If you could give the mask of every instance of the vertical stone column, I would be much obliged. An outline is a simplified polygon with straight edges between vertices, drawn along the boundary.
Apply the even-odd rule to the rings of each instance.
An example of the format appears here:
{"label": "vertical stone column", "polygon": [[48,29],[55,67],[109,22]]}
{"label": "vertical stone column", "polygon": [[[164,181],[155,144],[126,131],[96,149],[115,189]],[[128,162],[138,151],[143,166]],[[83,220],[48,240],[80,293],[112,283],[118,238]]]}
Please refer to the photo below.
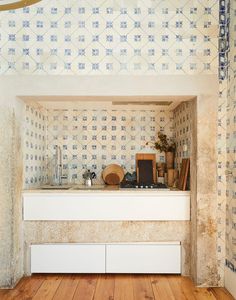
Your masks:
{"label": "vertical stone column", "polygon": [[0,174],[1,178],[0,183],[0,193],[1,197],[0,206],[0,235],[1,239],[0,248],[0,287],[8,287],[12,285],[11,272],[12,251],[13,245],[12,234],[13,236],[12,225],[12,209],[13,211],[12,202],[12,177],[11,173],[12,169],[12,153],[13,121],[13,117],[11,109],[0,106]]}
{"label": "vertical stone column", "polygon": [[217,105],[218,101],[217,96],[211,96],[203,95],[198,97],[193,106],[192,147],[191,182],[192,195],[191,214],[191,251],[192,255],[191,272],[193,278],[196,284],[200,286],[218,286],[217,250],[217,223],[216,218],[217,214],[217,149],[216,145],[217,129]]}
{"label": "vertical stone column", "polygon": [[0,236],[1,240],[0,247],[0,288],[12,288],[22,275],[23,269],[22,240],[22,207],[21,202],[22,180],[22,166],[21,125],[22,117],[19,105],[18,109],[12,105],[11,101],[5,101],[0,99],[0,174],[1,178],[0,183]]}
{"label": "vertical stone column", "polygon": [[191,129],[190,127],[191,134],[191,138],[190,161],[190,178],[191,200],[191,243],[190,241],[191,249],[191,257],[190,272],[193,280],[196,284],[197,280],[197,239],[196,235],[197,231],[197,217],[196,213],[197,209],[197,98],[192,100],[190,105],[191,119]]}

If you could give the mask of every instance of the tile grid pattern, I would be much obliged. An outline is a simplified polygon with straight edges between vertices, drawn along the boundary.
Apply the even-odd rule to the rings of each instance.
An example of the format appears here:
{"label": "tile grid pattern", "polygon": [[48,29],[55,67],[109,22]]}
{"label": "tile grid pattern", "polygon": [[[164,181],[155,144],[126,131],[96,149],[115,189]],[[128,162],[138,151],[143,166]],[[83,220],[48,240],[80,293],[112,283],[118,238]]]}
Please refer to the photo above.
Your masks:
{"label": "tile grid pattern", "polygon": [[229,60],[228,62],[229,42],[229,26],[230,16],[229,14],[230,0],[219,0],[219,41],[218,45],[219,57],[219,70],[218,74],[219,78],[219,90],[218,111],[217,144],[217,177],[218,175],[217,182],[217,259],[219,283],[220,281],[223,286],[225,281],[223,281],[225,264],[226,246],[226,178],[225,174],[226,168],[226,130],[227,126],[226,122],[227,116],[227,86],[228,68]]}
{"label": "tile grid pattern", "polygon": [[174,111],[174,138],[176,143],[176,147],[177,147],[175,160],[176,162],[176,166],[180,171],[182,159],[190,157],[191,153],[191,130],[192,126],[191,121],[191,109],[190,111],[191,102],[187,102],[181,103]]}
{"label": "tile grid pattern", "polygon": [[226,162],[226,169],[227,173],[226,178],[226,195],[227,199],[226,204],[226,266],[236,273],[236,97],[235,99],[236,83],[235,73],[236,67],[236,5],[235,1],[230,1],[230,22],[229,26],[230,40],[230,46],[228,55],[229,57],[228,80],[227,85],[227,95],[228,101],[227,101],[226,138],[226,153],[227,157]]}
{"label": "tile grid pattern", "polygon": [[35,187],[47,182],[47,176],[46,151],[46,110],[40,105],[35,102],[29,103],[31,104],[26,104],[25,108],[24,133],[24,188]]}
{"label": "tile grid pattern", "polygon": [[225,247],[226,239],[225,241],[226,223],[226,178],[225,174],[226,166],[226,145],[225,147],[226,139],[226,121],[227,117],[226,113],[227,99],[227,78],[219,81],[219,90],[218,113],[217,141],[217,160],[218,158],[217,167],[217,221],[217,253],[218,265],[219,279],[221,279],[222,284],[224,284],[223,280],[224,276],[225,260]]}
{"label": "tile grid pattern", "polygon": [[216,74],[218,69],[218,0],[175,1],[171,0],[166,1],[152,0],[125,1],[103,0],[94,1],[80,0],[61,1],[51,0],[44,0],[35,5],[14,11],[0,12],[0,53],[1,57],[0,68],[0,74],[74,74],[78,75],[117,74],[145,74],[149,75],[162,74]]}
{"label": "tile grid pattern", "polygon": [[[77,107],[75,102],[73,108],[63,109],[48,109],[47,111],[40,106],[38,110],[34,107],[26,106],[26,120],[29,124],[25,131],[26,137],[26,142],[25,167],[26,173],[25,184],[29,186],[37,185],[48,180],[52,181],[55,164],[55,146],[59,144],[63,153],[62,159],[63,171],[63,175],[67,176],[67,182],[83,183],[82,174],[86,169],[90,169],[96,172],[98,177],[95,183],[102,183],[101,174],[104,167],[111,163],[118,163],[122,165],[125,170],[131,172],[135,171],[135,154],[140,151],[151,152],[157,153],[149,146],[146,146],[146,142],[151,142],[155,140],[158,131],[163,131],[169,136],[173,136],[173,114],[165,108],[143,109],[142,108],[133,110],[121,109],[82,109]],[[157,161],[164,161],[165,157],[161,152],[157,154]],[[43,115],[46,122],[40,123],[38,117]],[[41,137],[41,140],[37,140],[36,137]],[[45,127],[47,128],[46,134]]]}
{"label": "tile grid pattern", "polygon": [[[165,109],[138,109],[134,110],[120,109],[77,109],[75,104],[73,109],[57,110],[48,110],[47,140],[47,156],[49,165],[54,161],[53,157],[55,150],[55,145],[60,145],[63,150],[63,173],[68,179],[79,183],[83,183],[82,174],[86,169],[92,169],[97,175],[97,179],[95,183],[102,183],[101,174],[106,165],[113,163],[117,163],[121,164],[125,171],[131,172],[135,171],[135,154],[140,151],[150,151],[150,147],[145,147],[146,142],[154,141],[159,130],[165,131],[168,135],[172,135],[172,114]],[[158,154],[157,159],[164,162],[164,154]]]}

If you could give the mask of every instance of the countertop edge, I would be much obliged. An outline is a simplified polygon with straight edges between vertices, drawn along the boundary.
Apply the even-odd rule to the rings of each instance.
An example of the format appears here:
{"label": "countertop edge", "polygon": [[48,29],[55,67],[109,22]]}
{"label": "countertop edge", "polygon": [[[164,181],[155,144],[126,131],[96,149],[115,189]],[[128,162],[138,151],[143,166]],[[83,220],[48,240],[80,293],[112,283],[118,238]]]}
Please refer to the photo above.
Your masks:
{"label": "countertop edge", "polygon": [[190,191],[170,190],[132,190],[134,189],[127,190],[129,189],[121,190],[44,190],[35,189],[31,190],[26,190],[22,191],[23,196],[26,195],[74,195],[74,196],[82,194],[92,195],[99,194],[111,194],[115,195],[122,194],[122,195],[127,194],[135,194],[135,195],[139,194],[145,195],[143,194],[150,195],[190,195]]}

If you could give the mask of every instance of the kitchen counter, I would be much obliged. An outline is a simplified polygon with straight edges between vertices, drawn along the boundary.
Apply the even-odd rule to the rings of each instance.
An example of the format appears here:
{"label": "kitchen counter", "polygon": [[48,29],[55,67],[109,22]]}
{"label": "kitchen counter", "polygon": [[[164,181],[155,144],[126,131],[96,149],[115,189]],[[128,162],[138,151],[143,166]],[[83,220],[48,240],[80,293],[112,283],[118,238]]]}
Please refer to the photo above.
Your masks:
{"label": "kitchen counter", "polygon": [[49,185],[48,187],[50,188],[35,188],[23,190],[23,194],[32,194],[30,193],[37,194],[69,194],[92,193],[96,193],[100,194],[105,192],[126,194],[126,193],[130,194],[134,193],[137,194],[137,193],[141,194],[145,193],[152,194],[159,194],[159,195],[163,194],[168,195],[166,194],[175,195],[190,195],[190,191],[182,191],[175,188],[161,189],[148,189],[122,188],[116,185],[93,185],[92,187],[88,187],[84,185],[71,185],[73,186],[68,186],[64,189],[56,188],[51,189]]}
{"label": "kitchen counter", "polygon": [[[189,245],[190,197],[190,192],[173,189],[130,189],[104,185],[89,187],[82,185],[74,185],[66,190],[44,190],[40,188],[23,191],[23,212],[26,259],[25,269],[28,276],[32,272],[55,273],[59,272],[80,273],[113,273],[134,272],[141,273],[177,273],[188,274],[188,266],[190,249]],[[140,255],[147,258],[140,262]],[[114,240],[114,234],[119,235]]]}
{"label": "kitchen counter", "polygon": [[186,191],[163,189],[123,189],[116,186],[94,186],[90,188],[78,185],[66,190],[48,190],[38,189],[26,190],[23,192],[24,220],[109,220],[113,221],[138,220],[190,220],[190,192]]}

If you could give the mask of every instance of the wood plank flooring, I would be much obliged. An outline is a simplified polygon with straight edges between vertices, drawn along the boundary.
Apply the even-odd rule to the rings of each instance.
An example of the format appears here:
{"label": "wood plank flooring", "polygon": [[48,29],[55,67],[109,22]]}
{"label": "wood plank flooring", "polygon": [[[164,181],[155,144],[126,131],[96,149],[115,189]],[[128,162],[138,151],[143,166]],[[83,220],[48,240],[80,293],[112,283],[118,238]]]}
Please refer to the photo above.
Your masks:
{"label": "wood plank flooring", "polygon": [[23,278],[13,290],[0,290],[0,300],[10,300],[14,299],[19,300],[233,300],[234,298],[223,288],[196,288],[189,278],[177,275],[122,275],[118,274],[110,275],[95,275],[91,274],[85,275],[79,275],[75,274],[69,275],[45,275],[35,275]]}

